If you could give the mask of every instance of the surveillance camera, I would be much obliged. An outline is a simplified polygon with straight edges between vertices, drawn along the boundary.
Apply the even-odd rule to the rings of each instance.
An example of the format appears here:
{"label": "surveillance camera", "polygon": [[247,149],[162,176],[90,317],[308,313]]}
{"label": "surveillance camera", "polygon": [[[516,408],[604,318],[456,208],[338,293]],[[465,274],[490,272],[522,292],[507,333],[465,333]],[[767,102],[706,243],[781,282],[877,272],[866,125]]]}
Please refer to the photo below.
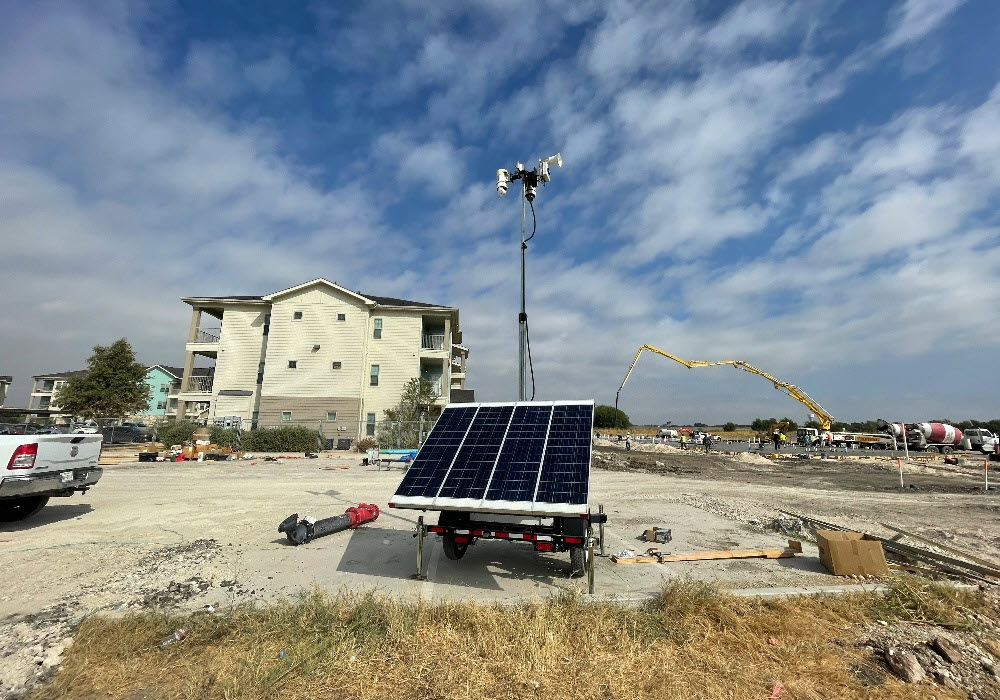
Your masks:
{"label": "surveillance camera", "polygon": [[560,168],[562,167],[562,163],[561,152],[540,161],[550,165],[554,165]]}
{"label": "surveillance camera", "polygon": [[544,183],[551,181],[551,176],[549,170],[550,166],[554,165],[561,168],[562,162],[561,154],[558,153],[545,159],[539,159],[538,176],[540,181]]}
{"label": "surveillance camera", "polygon": [[508,189],[508,183],[510,179],[510,174],[503,168],[497,170],[497,177],[496,188],[499,196],[505,196]]}

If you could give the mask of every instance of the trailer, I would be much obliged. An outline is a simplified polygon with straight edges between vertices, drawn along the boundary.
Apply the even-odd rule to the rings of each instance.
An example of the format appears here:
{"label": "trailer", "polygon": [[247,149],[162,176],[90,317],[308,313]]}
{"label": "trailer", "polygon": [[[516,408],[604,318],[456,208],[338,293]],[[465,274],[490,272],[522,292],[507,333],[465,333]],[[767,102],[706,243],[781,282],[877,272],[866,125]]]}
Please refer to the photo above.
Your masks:
{"label": "trailer", "polygon": [[599,540],[594,534],[594,524],[602,531],[606,515],[590,512],[589,500],[594,401],[527,401],[523,402],[456,403],[447,405],[389,502],[389,507],[438,512],[436,524],[425,523],[425,515],[417,517],[417,578],[423,578],[423,548],[426,535],[441,536],[445,557],[457,562],[480,540],[499,540],[529,545],[537,552],[568,552],[571,576],[587,575],[593,593],[593,548]]}

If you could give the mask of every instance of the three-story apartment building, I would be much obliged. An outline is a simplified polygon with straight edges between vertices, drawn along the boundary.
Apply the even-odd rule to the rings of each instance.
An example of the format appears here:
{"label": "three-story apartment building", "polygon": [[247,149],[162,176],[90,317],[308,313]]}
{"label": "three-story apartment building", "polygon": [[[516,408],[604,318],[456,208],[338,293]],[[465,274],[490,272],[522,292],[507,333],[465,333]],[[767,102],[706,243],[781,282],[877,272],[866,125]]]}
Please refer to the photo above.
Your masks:
{"label": "three-story apartment building", "polygon": [[76,370],[78,371],[61,372],[32,376],[33,384],[28,406],[29,409],[35,409],[55,411],[59,410],[56,394],[66,383],[69,377],[85,374],[87,370]]}
{"label": "three-story apartment building", "polygon": [[[299,424],[314,428],[322,423],[326,436],[335,431],[352,438],[373,434],[386,409],[397,405],[405,382],[418,376],[431,382],[441,405],[451,400],[452,390],[464,391],[468,350],[462,343],[458,308],[354,292],[326,279],[318,279],[264,296],[192,297],[181,299],[193,308],[178,403],[178,415],[184,415],[186,402],[208,401],[208,421],[238,418],[244,425],[267,426]],[[195,359],[215,364],[207,374],[195,374]]]}

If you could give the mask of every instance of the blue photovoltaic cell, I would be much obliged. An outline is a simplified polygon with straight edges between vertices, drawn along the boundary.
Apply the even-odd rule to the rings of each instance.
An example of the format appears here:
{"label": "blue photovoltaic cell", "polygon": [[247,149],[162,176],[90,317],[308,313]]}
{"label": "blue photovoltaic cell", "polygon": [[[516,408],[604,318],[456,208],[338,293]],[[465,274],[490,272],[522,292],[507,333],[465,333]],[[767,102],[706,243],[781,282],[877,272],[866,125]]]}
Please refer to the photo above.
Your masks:
{"label": "blue photovoltaic cell", "polygon": [[408,470],[396,493],[402,496],[435,496],[477,411],[477,407],[457,407],[445,409]]}
{"label": "blue photovoltaic cell", "polygon": [[518,502],[528,502],[532,501],[545,444],[546,433],[552,412],[552,406],[526,406],[522,405],[515,408],[507,437],[503,444],[486,498],[490,500],[502,500]]}
{"label": "blue photovoltaic cell", "polygon": [[469,429],[437,497],[462,499],[467,498],[482,499],[510,422],[514,407],[510,405],[504,406],[482,406]]}
{"label": "blue photovoltaic cell", "polygon": [[593,405],[555,405],[553,411],[538,487],[534,500],[539,503],[587,503],[592,437]]}

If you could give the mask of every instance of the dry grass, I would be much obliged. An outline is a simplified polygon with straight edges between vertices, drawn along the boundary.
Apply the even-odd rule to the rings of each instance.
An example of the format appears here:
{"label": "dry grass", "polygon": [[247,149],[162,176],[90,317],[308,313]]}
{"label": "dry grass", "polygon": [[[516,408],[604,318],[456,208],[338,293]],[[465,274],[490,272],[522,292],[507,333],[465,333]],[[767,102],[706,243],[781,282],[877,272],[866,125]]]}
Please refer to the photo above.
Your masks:
{"label": "dry grass", "polygon": [[[85,620],[60,672],[33,698],[313,698],[340,697],[364,699],[459,698],[768,698],[777,680],[785,686],[780,698],[822,698],[961,697],[937,686],[905,687],[854,646],[859,628],[875,619],[937,621],[951,626],[967,624],[970,611],[994,615],[983,597],[911,582],[898,585],[890,595],[760,601],[727,597],[698,582],[671,583],[655,602],[641,609],[588,603],[569,595],[546,602],[518,606],[405,602],[371,595],[313,593],[296,601],[259,608],[239,608],[226,615],[197,614],[187,618],[149,615]],[[181,625],[192,631],[184,642],[161,652],[156,642]]]}

